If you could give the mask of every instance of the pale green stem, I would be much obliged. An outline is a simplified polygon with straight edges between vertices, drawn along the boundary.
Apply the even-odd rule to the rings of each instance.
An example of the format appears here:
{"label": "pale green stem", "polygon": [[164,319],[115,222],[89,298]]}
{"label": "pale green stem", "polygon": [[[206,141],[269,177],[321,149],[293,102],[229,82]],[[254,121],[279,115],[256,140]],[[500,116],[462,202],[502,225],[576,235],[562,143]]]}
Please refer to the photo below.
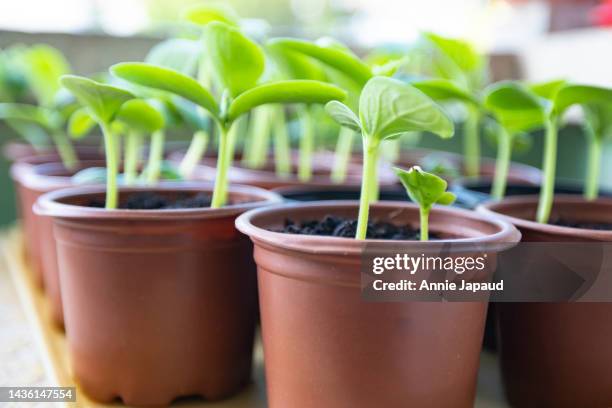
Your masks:
{"label": "pale green stem", "polygon": [[363,153],[364,151],[362,182],[360,202],[356,239],[361,240],[365,240],[366,239],[370,205],[372,197],[372,188],[376,183],[375,174],[375,170],[377,166],[377,158],[379,146],[379,142],[372,140],[371,142],[369,137],[364,136],[363,146],[364,145]]}
{"label": "pale green stem", "polygon": [[537,211],[537,221],[544,224],[548,222],[551,214],[554,199],[555,181],[557,151],[558,137],[556,120],[553,118],[547,122],[546,127],[543,164],[543,183],[541,187],[539,203]]}
{"label": "pale green stem", "polygon": [[420,209],[420,240],[423,241],[428,241],[429,239],[429,220],[430,208],[426,208],[422,207]]}
{"label": "pale green stem", "polygon": [[126,185],[133,185],[136,181],[137,177],[141,146],[142,146],[142,135],[137,132],[130,132],[125,137],[125,167],[124,172]]}
{"label": "pale green stem", "polygon": [[250,138],[249,149],[245,158],[245,164],[249,167],[255,169],[262,168],[266,164],[270,137],[271,125],[270,106],[262,106],[255,109],[251,118],[248,136]]}
{"label": "pale green stem", "polygon": [[507,180],[511,159],[512,151],[513,135],[509,134],[506,130],[500,128],[498,138],[498,148],[495,172],[492,189],[492,197],[496,200],[500,200],[504,197],[506,192]]}
{"label": "pale green stem", "polygon": [[479,111],[473,107],[468,107],[468,114],[464,126],[464,149],[465,167],[466,175],[469,177],[477,177],[480,173],[480,139],[479,135],[480,115]]}
{"label": "pale green stem", "polygon": [[105,143],[107,176],[106,177],[106,209],[116,209],[118,205],[118,196],[117,177],[119,169],[119,157],[117,154],[117,146],[118,142],[117,137],[112,131],[108,125],[104,124],[101,125]]}
{"label": "pale green stem", "polygon": [[371,202],[375,202],[379,200],[379,183],[378,176],[380,152],[380,145],[376,150],[374,161],[375,161],[375,165],[369,169],[371,173],[369,178],[371,185],[370,190],[371,196],[370,198]]}
{"label": "pale green stem", "polygon": [[209,133],[203,130],[201,130],[194,133],[192,140],[188,149],[179,166],[179,172],[184,179],[190,179],[197,165],[205,154],[209,139]]}
{"label": "pale green stem", "polygon": [[75,168],[78,163],[78,159],[76,153],[72,144],[65,133],[57,131],[52,133],[52,138],[56,148],[65,167],[70,170]]}
{"label": "pale green stem", "polygon": [[161,166],[163,159],[163,151],[165,136],[164,130],[158,130],[152,134],[151,139],[150,149],[146,171],[146,180],[148,184],[155,184],[159,179],[161,171]]}
{"label": "pale green stem", "polygon": [[219,128],[219,137],[218,156],[215,182],[211,204],[211,208],[219,208],[225,205],[227,198],[228,173],[231,162],[231,152],[230,139],[227,129],[220,125]]}
{"label": "pale green stem", "polygon": [[349,128],[342,127],[339,132],[338,141],[336,145],[336,148],[333,167],[331,175],[331,179],[334,183],[341,184],[346,180],[348,167],[351,157],[354,138],[355,140],[355,131]]}
{"label": "pale green stem", "polygon": [[284,108],[281,106],[276,106],[273,120],[274,132],[274,148],[276,175],[281,178],[288,178],[291,174],[291,153],[289,137]]}
{"label": "pale green stem", "polygon": [[589,143],[587,165],[588,167],[586,176],[584,198],[590,201],[595,200],[599,194],[599,184],[601,168],[602,148],[602,138],[593,135],[590,139]]}
{"label": "pale green stem", "polygon": [[305,106],[299,110],[299,115],[302,126],[302,134],[300,138],[299,149],[298,177],[301,182],[308,182],[312,177],[312,159],[314,147],[314,139],[315,135],[314,130],[314,125],[310,111],[307,106]]}

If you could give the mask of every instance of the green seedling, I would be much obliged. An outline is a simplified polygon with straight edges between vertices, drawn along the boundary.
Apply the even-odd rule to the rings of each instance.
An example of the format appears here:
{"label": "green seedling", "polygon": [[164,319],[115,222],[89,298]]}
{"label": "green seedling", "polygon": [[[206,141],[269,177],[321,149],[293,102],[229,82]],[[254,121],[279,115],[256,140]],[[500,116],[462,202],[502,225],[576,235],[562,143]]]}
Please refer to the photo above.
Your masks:
{"label": "green seedling", "polygon": [[43,130],[46,134],[50,135],[64,165],[68,169],[73,169],[77,165],[78,161],[75,151],[71,143],[63,129],[64,119],[57,111],[50,109],[34,105],[14,103],[0,103],[0,119],[6,121],[13,127],[26,132],[30,131]]}
{"label": "green seedling", "polygon": [[548,223],[552,209],[554,194],[558,138],[558,130],[565,113],[571,106],[576,105],[588,106],[609,104],[612,99],[612,90],[605,88],[582,85],[569,84],[564,81],[552,81],[534,85],[530,87],[518,86],[513,83],[504,85],[487,99],[487,104],[490,108],[504,113],[506,123],[512,123],[512,126],[521,126],[529,128],[545,127],[545,136],[543,166],[544,179],[540,193],[540,199],[537,214],[537,221],[541,223]]}
{"label": "green seedling", "polygon": [[[536,95],[532,94],[525,86],[517,82],[506,81],[490,86],[485,92],[485,105],[495,118],[498,125],[495,129],[497,140],[497,157],[495,174],[491,194],[494,199],[500,200],[505,196],[507,181],[511,160],[513,147],[520,135],[540,126],[544,120],[540,102]],[[502,108],[499,101],[513,99],[520,108],[520,112]]]}
{"label": "green seedling", "polygon": [[447,182],[434,174],[423,171],[419,166],[415,166],[407,170],[399,168],[394,168],[395,171],[406,190],[411,200],[419,205],[420,219],[420,237],[421,241],[429,241],[429,215],[434,205],[450,205],[455,201],[456,197],[453,193],[446,191],[447,187]]}
{"label": "green seedling", "polygon": [[604,141],[612,136],[612,99],[609,104],[586,104],[582,106],[584,117],[584,129],[589,144],[587,162],[587,169],[584,196],[587,200],[593,200],[597,198],[599,194],[599,185],[601,169],[601,163]]}
{"label": "green seedling", "polygon": [[240,117],[258,106],[282,103],[325,103],[332,100],[342,100],[346,95],[344,91],[335,86],[315,81],[303,80],[276,81],[262,84],[258,84],[264,70],[265,58],[261,48],[235,28],[223,23],[213,22],[206,25],[204,38],[211,68],[217,83],[222,87],[221,98],[215,98],[209,89],[196,80],[175,70],[145,63],[122,63],[111,67],[111,71],[115,76],[133,83],[173,94],[192,102],[206,110],[217,126],[219,134],[217,172],[211,207],[218,208],[227,203],[228,170],[234,157],[232,135],[233,126]]}
{"label": "green seedling", "polygon": [[[462,40],[443,37],[432,33],[425,33],[423,36],[426,44],[433,50],[433,57],[431,61],[432,72],[434,76],[453,81],[467,94],[475,94],[483,88],[487,78],[487,59],[469,43]],[[466,175],[471,176],[478,176],[480,171],[480,124],[483,114],[474,104],[467,104],[467,116],[464,125],[464,155],[466,163]]]}
{"label": "green seedling", "polygon": [[[60,76],[70,72],[69,64],[59,50],[46,45],[35,45],[27,48],[20,48],[11,52],[13,61],[7,61],[7,65],[0,70],[11,74],[10,66],[20,67],[23,75],[22,81],[37,101],[37,105],[23,104],[2,104],[0,118],[27,140],[35,146],[40,146],[50,136],[66,168],[71,169],[75,167],[78,161],[72,145],[63,128],[68,117],[76,107],[72,100],[64,98],[58,80]],[[5,50],[4,57],[9,58]]]}
{"label": "green seedling", "polygon": [[154,184],[159,180],[163,158],[165,134],[164,136],[165,121],[164,116],[153,106],[145,100],[137,99],[133,99],[124,103],[114,119],[126,127],[125,138],[125,168],[124,173],[126,186],[136,183],[138,168],[139,156],[142,146],[143,135],[151,134],[151,139],[148,162],[145,168],[146,180],[148,184]]}
{"label": "green seedling", "polygon": [[377,199],[375,192],[378,188],[377,170],[380,145],[383,141],[396,138],[407,132],[420,131],[428,131],[446,139],[452,137],[454,130],[453,123],[440,107],[421,91],[412,86],[390,78],[382,77],[374,77],[366,83],[359,100],[359,110],[358,115],[347,106],[337,101],[329,102],[326,107],[329,114],[341,125],[362,133],[364,162],[358,224],[356,238],[362,240],[366,237],[370,203]]}
{"label": "green seedling", "polygon": [[100,126],[104,136],[107,174],[106,181],[106,209],[116,209],[118,205],[118,195],[117,178],[119,170],[119,136],[112,125],[123,105],[128,101],[134,99],[134,95],[127,91],[113,86],[103,84],[87,78],[71,75],[61,77],[60,83],[72,93],[83,106],[87,108],[89,113]]}

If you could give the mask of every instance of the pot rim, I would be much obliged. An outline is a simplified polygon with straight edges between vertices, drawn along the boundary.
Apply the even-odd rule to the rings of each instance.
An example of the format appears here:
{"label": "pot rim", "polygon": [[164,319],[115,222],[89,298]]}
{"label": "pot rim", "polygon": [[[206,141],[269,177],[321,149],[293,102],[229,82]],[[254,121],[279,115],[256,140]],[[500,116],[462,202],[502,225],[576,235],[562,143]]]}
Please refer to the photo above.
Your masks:
{"label": "pot rim", "polygon": [[[180,209],[132,210],[121,209],[109,210],[102,208],[87,207],[62,203],[58,200],[74,197],[98,194],[104,194],[106,190],[105,186],[98,185],[96,186],[84,186],[74,187],[58,190],[43,194],[32,207],[37,215],[68,219],[147,220],[184,220],[210,218],[216,218],[223,216],[235,215],[262,206],[282,202],[282,197],[275,193],[255,187],[238,185],[231,185],[228,189],[228,194],[240,194],[253,197],[257,200],[216,208],[209,207]],[[206,182],[162,182],[152,186],[119,187],[119,193],[144,192],[213,192],[214,184]]]}
{"label": "pot rim", "polygon": [[[529,220],[508,215],[496,210],[503,206],[512,206],[529,205],[537,208],[539,200],[539,195],[521,195],[515,196],[507,197],[499,201],[492,201],[481,204],[476,208],[477,212],[509,222],[521,229],[530,230],[544,231],[548,233],[567,237],[589,239],[596,239],[606,241],[612,241],[612,231],[608,231],[544,224],[539,223],[534,220]],[[601,197],[592,201],[587,201],[581,195],[558,194],[554,196],[553,211],[555,207],[565,206],[569,205],[574,206],[586,206],[585,210],[594,205],[612,207],[612,198]]]}
{"label": "pot rim", "polygon": [[[298,211],[304,209],[330,208],[330,211],[349,208],[357,210],[359,206],[359,202],[355,200],[335,200],[303,203],[292,203],[275,205],[249,211],[239,216],[236,220],[236,226],[238,230],[249,236],[255,241],[263,243],[279,248],[311,254],[330,254],[351,255],[360,254],[366,245],[409,245],[415,249],[421,248],[425,249],[434,245],[454,244],[455,246],[465,244],[469,245],[485,243],[490,244],[497,243],[501,251],[505,247],[510,248],[520,241],[521,234],[512,224],[505,221],[466,210],[452,207],[435,206],[431,214],[442,213],[450,214],[477,222],[484,222],[498,229],[496,233],[479,237],[437,240],[428,242],[416,241],[369,239],[365,240],[357,240],[353,238],[291,234],[271,231],[255,225],[256,218],[273,214],[278,211]],[[371,208],[387,209],[391,210],[401,208],[419,211],[414,203],[398,201],[386,201],[372,204]]]}
{"label": "pot rim", "polygon": [[[53,175],[47,174],[40,170],[59,170],[72,171],[65,168],[64,164],[58,160],[33,164],[29,164],[22,162],[15,162],[11,167],[11,177],[28,188],[33,190],[46,191],[50,189],[56,189],[60,187],[68,187],[74,185],[71,180],[73,176],[57,175]],[[106,165],[104,158],[94,159],[80,160],[77,164],[77,168],[73,170],[77,172],[84,169],[97,167],[104,168]]]}

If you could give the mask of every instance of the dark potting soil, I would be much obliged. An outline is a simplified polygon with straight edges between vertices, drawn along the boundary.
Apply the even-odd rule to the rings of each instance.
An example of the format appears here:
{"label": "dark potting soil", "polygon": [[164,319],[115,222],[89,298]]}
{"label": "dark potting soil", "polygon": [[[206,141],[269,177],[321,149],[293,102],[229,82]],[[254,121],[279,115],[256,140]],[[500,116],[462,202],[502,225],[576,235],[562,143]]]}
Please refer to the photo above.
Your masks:
{"label": "dark potting soil", "polygon": [[612,231],[612,223],[583,222],[578,222],[560,218],[551,222],[552,225],[574,228],[583,229],[599,230],[604,231]]}
{"label": "dark potting soil", "polygon": [[[203,193],[199,193],[195,195],[183,194],[175,198],[171,199],[163,195],[151,192],[131,193],[126,200],[120,203],[119,209],[140,210],[180,209],[201,208],[210,207],[211,201],[210,195]],[[89,203],[89,207],[104,208],[105,204],[103,200],[93,200]]]}
{"label": "dark potting soil", "polygon": [[[285,220],[285,224],[282,230],[276,231],[284,233],[304,235],[330,236],[335,237],[355,238],[357,229],[357,220],[328,215],[321,220],[315,220],[305,221],[299,224],[294,221],[289,219]],[[409,226],[397,226],[393,224],[385,222],[368,222],[367,239],[396,240],[420,240],[420,231]],[[438,239],[437,234],[430,234],[430,239]]]}

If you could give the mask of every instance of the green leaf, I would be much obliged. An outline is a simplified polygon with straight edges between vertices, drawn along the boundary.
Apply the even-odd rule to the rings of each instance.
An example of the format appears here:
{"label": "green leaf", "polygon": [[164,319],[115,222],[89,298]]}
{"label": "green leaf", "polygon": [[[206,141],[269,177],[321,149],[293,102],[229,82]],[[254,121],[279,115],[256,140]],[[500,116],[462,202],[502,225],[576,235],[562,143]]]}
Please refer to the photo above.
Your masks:
{"label": "green leaf", "polygon": [[165,120],[162,114],[155,108],[144,100],[140,99],[133,99],[124,103],[117,115],[116,120],[121,122],[128,126],[129,129],[143,133],[152,133],[165,127]]}
{"label": "green leaf", "polygon": [[547,117],[547,111],[546,107],[539,99],[537,95],[524,85],[515,81],[505,81],[488,87],[485,91],[485,107],[491,111],[500,124],[511,134],[530,130],[540,127],[545,124]]}
{"label": "green leaf", "polygon": [[447,182],[434,174],[425,172],[419,166],[415,166],[407,170],[397,168],[393,168],[406,189],[408,194],[412,201],[416,203],[428,212],[434,204],[449,205],[453,203],[456,198],[454,194],[446,191],[447,187]]}
{"label": "green leaf", "polygon": [[612,104],[612,89],[608,88],[584,85],[565,85],[557,93],[554,102],[554,112],[558,115],[562,115],[567,109],[573,105],[600,104],[607,105]]}
{"label": "green leaf", "polygon": [[233,9],[222,4],[217,4],[213,5],[199,5],[188,8],[183,14],[183,19],[192,23],[203,26],[213,22],[219,22],[234,26],[238,26],[239,18]]}
{"label": "green leaf", "polygon": [[566,85],[566,80],[560,79],[553,80],[539,83],[531,84],[529,85],[529,89],[533,92],[540,97],[550,100],[554,100],[558,92],[562,87]]}
{"label": "green leaf", "polygon": [[293,79],[304,79],[326,81],[327,77],[324,69],[317,61],[302,54],[288,49],[277,43],[270,43],[267,48],[270,54],[286,78]]}
{"label": "green leaf", "polygon": [[361,87],[373,76],[372,72],[369,66],[348,50],[333,43],[329,43],[325,44],[321,43],[318,44],[304,40],[287,38],[279,38],[269,41],[270,46],[278,46],[301,53],[317,60],[343,73],[349,77]]}
{"label": "green leaf", "polygon": [[290,80],[286,81],[277,81],[261,85],[251,89],[243,93],[230,104],[228,116],[228,120],[233,121],[243,114],[258,106],[273,103],[319,103],[323,104],[333,100],[343,100],[346,96],[346,92],[338,87],[333,85],[317,81],[305,80]]}
{"label": "green leaf", "polygon": [[142,63],[122,63],[114,65],[110,69],[111,73],[120,78],[138,85],[168,92],[186,99],[204,108],[212,115],[217,118],[219,117],[219,108],[214,98],[211,93],[194,79],[175,70],[150,64]]}
{"label": "green leaf", "polygon": [[328,114],[341,126],[351,129],[355,131],[361,132],[362,126],[358,117],[349,107],[342,103],[337,101],[331,101],[326,104],[325,108]]}
{"label": "green leaf", "polygon": [[82,107],[73,112],[69,119],[68,124],[68,132],[72,139],[80,139],[86,136],[93,128],[96,124],[95,120],[87,107]]}
{"label": "green leaf", "polygon": [[363,131],[368,136],[381,140],[412,131],[427,131],[437,134],[443,138],[449,138],[453,136],[454,130],[453,122],[438,105],[422,92],[415,87],[387,77],[373,77],[365,86],[360,98],[359,115]]}
{"label": "green leaf", "polygon": [[262,75],[265,67],[265,59],[264,52],[258,44],[248,38],[237,29],[226,24],[217,22],[212,22],[206,26],[205,45],[209,60],[214,76],[224,89],[228,89],[232,97],[236,97],[243,92],[255,86]]}
{"label": "green leaf", "polygon": [[210,126],[210,120],[202,110],[201,108],[191,102],[181,98],[176,98],[173,102],[174,107],[178,113],[182,122],[183,122],[192,128],[198,130],[209,130]]}
{"label": "green leaf", "polygon": [[434,100],[439,102],[456,101],[463,103],[467,103],[479,106],[481,102],[468,91],[462,88],[452,81],[450,80],[439,78],[410,82],[413,86],[420,90]]}
{"label": "green leaf", "polygon": [[73,94],[81,104],[89,108],[91,114],[100,124],[110,124],[114,119],[123,104],[134,97],[130,92],[113,86],[102,84],[88,78],[71,75],[61,76],[60,83]]}
{"label": "green leaf", "polygon": [[468,42],[462,40],[444,37],[433,33],[425,33],[424,37],[429,41],[464,72],[472,71],[480,69],[483,63],[483,59],[479,52]]}
{"label": "green leaf", "polygon": [[59,119],[51,110],[33,105],[16,103],[0,103],[0,119],[5,120],[14,120],[32,122],[48,130],[51,129],[56,129],[59,125]]}
{"label": "green leaf", "polygon": [[612,136],[612,104],[587,104],[582,106],[585,118],[585,126],[591,135],[600,139],[604,139]]}
{"label": "green leaf", "polygon": [[193,75],[196,71],[202,50],[202,45],[198,41],[183,39],[169,39],[154,46],[149,52],[145,58],[145,62],[151,64],[169,68],[187,75]]}
{"label": "green leaf", "polygon": [[64,56],[59,50],[47,45],[41,44],[30,47],[26,52],[24,56],[27,69],[26,74],[28,82],[39,103],[44,106],[52,106],[55,95],[60,88],[59,79],[62,76],[70,73],[70,66]]}

